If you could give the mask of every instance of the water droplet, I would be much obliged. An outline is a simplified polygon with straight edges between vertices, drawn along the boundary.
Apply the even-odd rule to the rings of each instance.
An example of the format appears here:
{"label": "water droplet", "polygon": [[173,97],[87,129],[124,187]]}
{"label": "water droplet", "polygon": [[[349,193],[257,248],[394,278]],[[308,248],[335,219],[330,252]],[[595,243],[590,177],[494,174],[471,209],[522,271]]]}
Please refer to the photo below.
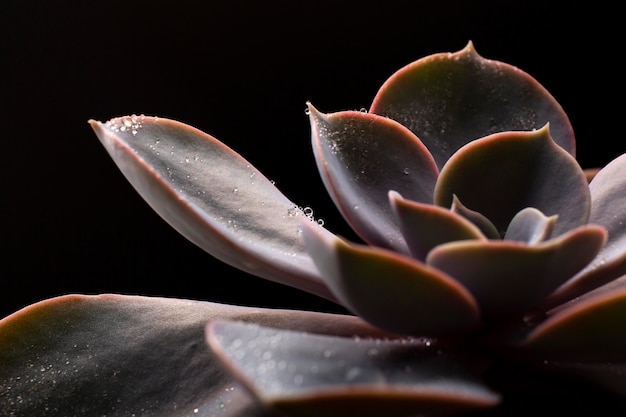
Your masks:
{"label": "water droplet", "polygon": [[409,175],[410,173],[410,172],[409,168],[404,168],[403,170],[403,174],[405,175]]}
{"label": "water droplet", "polygon": [[363,107],[363,108],[360,109],[360,112],[363,113],[368,113],[368,110],[367,109]]}
{"label": "water droplet", "polygon": [[356,379],[360,376],[362,370],[358,367],[354,367],[352,368],[351,368],[346,372],[345,377],[346,381],[352,381]]}
{"label": "water droplet", "polygon": [[304,111],[305,115],[310,115],[310,110],[307,106]]}

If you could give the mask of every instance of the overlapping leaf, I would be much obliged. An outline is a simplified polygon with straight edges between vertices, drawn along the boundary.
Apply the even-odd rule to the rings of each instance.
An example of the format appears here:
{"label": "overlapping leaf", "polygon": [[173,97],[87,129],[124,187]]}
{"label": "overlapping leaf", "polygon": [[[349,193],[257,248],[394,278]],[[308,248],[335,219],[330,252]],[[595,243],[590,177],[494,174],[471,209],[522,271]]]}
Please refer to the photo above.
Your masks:
{"label": "overlapping leaf", "polygon": [[575,141],[572,127],[567,116],[558,102],[538,81],[518,68],[502,62],[485,59],[476,52],[473,43],[469,43],[459,52],[433,54],[418,60],[397,71],[382,85],[374,100],[369,112],[392,118],[407,127],[421,139],[431,152],[440,170],[453,153],[469,142],[494,133],[506,131],[531,131],[540,128],[549,123],[555,141],[570,154],[575,155]]}

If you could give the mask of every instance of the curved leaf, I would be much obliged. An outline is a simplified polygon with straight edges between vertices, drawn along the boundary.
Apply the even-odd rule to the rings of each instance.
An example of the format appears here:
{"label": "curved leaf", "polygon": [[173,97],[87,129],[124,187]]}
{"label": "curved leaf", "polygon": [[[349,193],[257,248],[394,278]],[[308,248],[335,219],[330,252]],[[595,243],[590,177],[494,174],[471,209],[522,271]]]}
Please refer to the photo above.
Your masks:
{"label": "curved leaf", "polygon": [[566,308],[561,309],[535,328],[528,336],[524,346],[560,361],[593,362],[609,363],[613,362],[622,363],[626,362],[626,333],[624,329],[624,317],[626,317],[626,287],[622,285],[621,289],[615,289],[611,291],[604,291],[592,297],[586,297],[581,301],[573,303]]}
{"label": "curved leaf", "polygon": [[527,207],[514,216],[506,231],[504,238],[506,240],[519,241],[530,245],[539,243],[548,239],[552,232],[555,223],[558,216],[556,215],[548,217],[535,208]]}
{"label": "curved leaf", "polygon": [[482,58],[470,41],[462,50],[454,53],[439,53],[417,60],[394,73],[382,86],[374,99],[370,112],[389,117],[406,126],[420,138],[428,148],[441,169],[449,157],[464,145],[476,139],[499,132],[508,131],[528,131],[540,128],[549,122],[552,129],[554,140],[570,154],[575,155],[575,141],[573,129],[563,109],[544,87],[528,74],[509,64]]}
{"label": "curved leaf", "polygon": [[530,132],[505,132],[492,135],[475,141],[465,146],[452,156],[441,172],[435,187],[435,204],[449,208],[455,194],[466,205],[481,213],[494,223],[502,236],[515,214],[527,207],[534,207],[548,216],[559,215],[553,231],[555,236],[587,223],[590,207],[589,187],[584,173],[574,158],[553,142],[547,125],[540,129]]}
{"label": "curved leaf", "polygon": [[479,212],[472,210],[462,204],[457,195],[453,195],[452,199],[452,203],[450,207],[450,211],[461,216],[476,225],[485,236],[489,239],[501,239],[500,233],[493,223],[489,219]]}
{"label": "curved leaf", "polygon": [[180,417],[197,416],[248,417],[271,417],[238,382],[225,372],[205,343],[205,326],[210,320],[218,318],[247,321],[268,326],[349,337],[385,337],[385,335],[352,316],[231,306],[199,301],[119,295],[86,296],[72,295],[47,300],[28,307],[0,321],[0,414],[8,416],[109,416],[126,417],[134,415]]}
{"label": "curved leaf", "polygon": [[589,185],[591,197],[591,209],[589,222],[601,225],[608,230],[608,240],[606,245],[589,265],[555,292],[550,299],[551,304],[562,302],[580,295],[614,279],[626,273],[626,209],[626,174],[626,153],[612,161],[597,173]]}
{"label": "curved leaf", "polygon": [[421,339],[394,340],[341,338],[281,330],[237,322],[215,321],[208,326],[208,343],[227,366],[251,391],[265,403],[289,417],[340,417],[351,416],[374,417],[400,417],[431,412],[451,413],[470,412],[495,406],[500,397],[491,391],[477,378],[476,371],[466,366],[472,363],[440,349]]}
{"label": "curved leaf", "polygon": [[302,227],[305,243],[332,291],[345,307],[373,325],[390,332],[401,334],[424,336],[455,335],[463,334],[477,325],[479,320],[478,306],[469,292],[456,281],[445,274],[422,263],[388,250],[362,245],[350,244],[336,236],[332,237],[319,233],[320,228],[312,222],[306,222]]}
{"label": "curved leaf", "polygon": [[572,276],[592,260],[606,241],[606,232],[602,227],[587,225],[569,232],[557,238],[532,246],[510,241],[471,241],[455,242],[438,246],[432,250],[427,258],[427,263],[453,277],[468,289],[477,300],[486,320],[500,320],[508,316],[522,313],[533,307],[567,279]]}
{"label": "curved leaf", "polygon": [[233,266],[255,275],[313,293],[329,299],[334,299],[319,277],[318,272],[305,250],[298,227],[301,218],[306,217],[300,208],[286,198],[271,182],[239,155],[218,140],[188,125],[173,120],[143,116],[129,116],[110,120],[105,124],[91,120],[90,124],[102,143],[124,175],[151,207],[181,234],[215,257]]}
{"label": "curved leaf", "polygon": [[420,261],[424,261],[427,255],[435,246],[453,241],[466,240],[470,239],[487,240],[479,228],[467,219],[444,208],[430,204],[423,204],[405,199],[397,192],[391,191],[389,195],[392,206],[400,222],[401,230],[413,256]]}
{"label": "curved leaf", "polygon": [[438,173],[432,157],[419,139],[404,127],[389,119],[356,111],[349,111],[330,114],[322,114],[309,104],[313,148],[320,174],[328,191],[339,210],[355,231],[368,243],[409,253],[386,195],[391,190],[396,190],[414,201],[432,203],[433,189]]}

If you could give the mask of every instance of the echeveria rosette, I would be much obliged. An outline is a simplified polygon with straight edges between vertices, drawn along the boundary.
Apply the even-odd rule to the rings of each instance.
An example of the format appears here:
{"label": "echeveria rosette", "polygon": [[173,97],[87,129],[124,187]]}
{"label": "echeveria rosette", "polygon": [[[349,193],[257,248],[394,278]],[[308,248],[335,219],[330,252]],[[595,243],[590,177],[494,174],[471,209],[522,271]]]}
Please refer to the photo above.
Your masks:
{"label": "echeveria rosette", "polygon": [[[145,116],[119,117],[105,123],[89,122],[118,167],[149,204],[180,233],[214,256],[244,271],[307,291],[341,304],[354,315],[330,314],[230,306],[206,302],[117,295],[59,297],[30,306],[0,321],[0,409],[11,415],[46,415],[289,416],[399,416],[473,413],[498,406],[507,409],[507,382],[537,373],[575,375],[609,389],[620,407],[626,394],[626,209],[626,155],[613,160],[590,181],[576,161],[573,129],[561,106],[535,79],[512,65],[482,58],[470,42],[462,51],[430,55],[400,69],[383,84],[368,112],[348,111],[324,114],[308,103],[314,154],[324,184],[340,212],[362,241],[352,243],[321,226],[241,156],[213,137],[178,121]],[[536,380],[538,396],[544,388],[554,393],[559,384],[547,386]],[[573,410],[586,404],[569,398]]]}

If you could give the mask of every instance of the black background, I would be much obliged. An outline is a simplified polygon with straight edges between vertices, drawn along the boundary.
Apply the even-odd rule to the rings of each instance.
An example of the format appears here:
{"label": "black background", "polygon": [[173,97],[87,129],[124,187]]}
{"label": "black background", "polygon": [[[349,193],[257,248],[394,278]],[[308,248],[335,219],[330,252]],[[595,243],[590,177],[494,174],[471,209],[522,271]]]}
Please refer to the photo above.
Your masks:
{"label": "black background", "polygon": [[312,207],[332,231],[351,236],[322,188],[310,149],[308,121],[303,110],[308,99],[323,112],[368,107],[381,83],[399,67],[430,53],[458,51],[471,39],[480,55],[514,64],[537,78],[557,99],[571,118],[578,140],[578,158],[583,166],[601,166],[626,150],[623,140],[623,80],[621,27],[617,8],[570,2],[384,1],[377,2],[277,1],[64,1],[4,1],[0,11],[1,139],[2,245],[0,263],[0,317],[35,301],[60,294],[109,292],[171,296],[264,306],[335,309],[306,294],[250,276],[225,266],[181,237],[149,208],[122,176],[86,122],[90,118],[104,121],[112,117],[135,113],[174,118],[204,130],[228,144],[266,174],[296,204]]}

